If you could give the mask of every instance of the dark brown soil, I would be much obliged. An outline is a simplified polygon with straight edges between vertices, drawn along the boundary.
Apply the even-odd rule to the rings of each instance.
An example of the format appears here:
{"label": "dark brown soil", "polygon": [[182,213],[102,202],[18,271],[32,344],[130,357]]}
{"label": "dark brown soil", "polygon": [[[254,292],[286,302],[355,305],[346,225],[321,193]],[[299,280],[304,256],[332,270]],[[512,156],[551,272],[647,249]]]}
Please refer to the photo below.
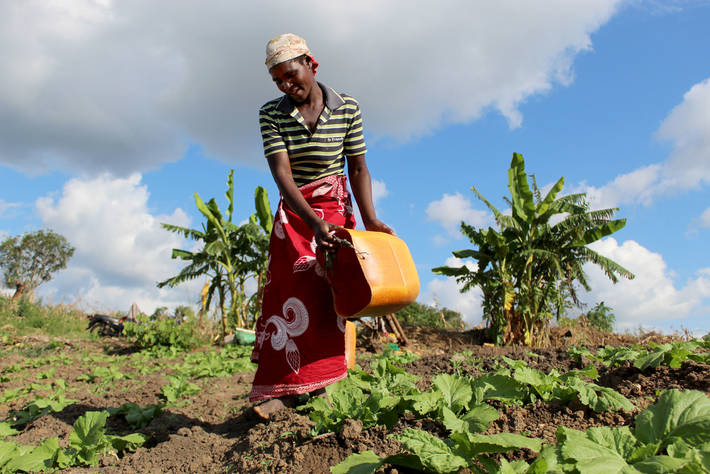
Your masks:
{"label": "dark brown soil", "polygon": [[[187,397],[186,402],[169,407],[145,428],[133,430],[120,418],[110,417],[109,429],[117,435],[137,431],[151,436],[147,445],[121,458],[104,456],[98,469],[75,468],[66,471],[77,473],[101,472],[118,473],[151,472],[228,472],[251,473],[263,472],[328,473],[330,467],[353,453],[371,450],[382,456],[400,453],[400,444],[387,436],[409,427],[423,429],[441,437],[446,437],[446,429],[437,421],[404,415],[393,429],[379,426],[364,430],[358,420],[348,422],[341,432],[311,437],[312,422],[296,410],[286,409],[270,422],[263,422],[254,415],[247,399],[253,373],[240,373],[232,376],[191,380],[203,388],[198,394]],[[0,396],[7,389],[63,378],[67,383],[67,397],[77,400],[59,413],[42,417],[28,424],[13,440],[26,444],[36,444],[50,437],[59,436],[63,446],[74,421],[86,411],[117,407],[127,402],[134,402],[141,406],[159,403],[160,387],[166,383],[170,366],[179,363],[180,359],[167,359],[150,362],[161,370],[141,375],[137,366],[127,356],[131,352],[120,340],[106,348],[101,344],[74,342],[47,354],[65,354],[72,362],[6,372],[13,364],[28,365],[30,358],[17,352],[0,353],[0,371],[10,381],[0,382]],[[421,377],[420,389],[429,388],[433,376],[440,373],[481,374],[502,364],[501,356],[524,361],[531,367],[547,372],[553,369],[564,372],[580,366],[567,355],[566,346],[587,342],[594,346],[606,344],[628,344],[639,340],[625,340],[625,336],[612,336],[557,328],[561,332],[553,339],[561,342],[559,347],[543,349],[487,346],[483,331],[453,332],[421,328],[407,328],[411,341],[409,348],[423,357],[406,365],[407,371]],[[495,405],[501,416],[489,428],[488,433],[507,432],[520,433],[554,443],[556,428],[561,425],[582,430],[592,426],[632,425],[636,413],[596,413],[582,406],[562,406],[538,402],[527,406]],[[710,394],[710,366],[686,361],[679,370],[662,367],[641,372],[629,365],[611,369],[600,366],[598,384],[618,390],[641,409],[654,402],[659,390],[671,388],[700,390]],[[113,364],[134,377],[104,385],[75,380],[105,362],[80,362],[82,354],[105,354],[107,350],[115,355]],[[28,395],[0,406],[0,420],[12,410],[21,408],[36,395]],[[54,375],[46,380],[38,380],[38,375],[54,368]],[[520,452],[513,456],[529,460],[530,453]],[[361,365],[367,365],[364,352],[359,353]],[[398,472],[386,467],[382,472]]]}

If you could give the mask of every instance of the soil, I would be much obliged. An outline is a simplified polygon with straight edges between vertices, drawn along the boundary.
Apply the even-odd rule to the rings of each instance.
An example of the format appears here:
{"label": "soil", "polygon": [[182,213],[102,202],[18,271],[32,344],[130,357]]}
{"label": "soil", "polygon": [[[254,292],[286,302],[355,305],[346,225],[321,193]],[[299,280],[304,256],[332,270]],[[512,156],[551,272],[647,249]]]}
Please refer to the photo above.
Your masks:
{"label": "soil", "polygon": [[[382,456],[402,452],[399,443],[387,436],[409,428],[423,429],[444,438],[447,430],[437,421],[404,415],[391,430],[381,425],[363,431],[360,420],[349,420],[340,432],[311,437],[313,423],[297,409],[282,410],[268,423],[253,414],[248,398],[253,373],[246,372],[231,376],[190,380],[203,388],[184,402],[167,407],[160,416],[141,429],[132,429],[119,417],[110,417],[108,427],[111,433],[124,434],[136,431],[151,436],[146,445],[122,457],[103,455],[99,468],[75,468],[65,471],[74,473],[195,472],[290,472],[329,473],[329,468],[353,453],[371,450]],[[180,359],[158,359],[149,363],[161,370],[144,374],[137,373],[140,366],[128,358],[132,350],[123,339],[110,339],[105,343],[70,341],[40,356],[65,354],[67,362],[31,368],[26,367],[31,358],[18,351],[0,352],[0,397],[5,390],[63,378],[67,383],[67,397],[76,400],[60,412],[44,416],[28,424],[12,440],[25,444],[38,444],[49,437],[58,436],[65,447],[73,422],[87,411],[100,410],[132,402],[142,406],[160,403],[160,388],[166,383],[170,365],[178,363]],[[593,349],[606,344],[619,345],[651,341],[663,343],[664,335],[631,336],[602,333],[584,328],[555,328],[552,339],[560,344],[556,347],[540,349],[489,346],[482,330],[461,332],[409,327],[405,329],[411,341],[407,348],[422,357],[404,366],[406,370],[420,377],[419,387],[424,390],[430,386],[432,377],[441,373],[480,375],[501,364],[500,356],[523,360],[531,367],[547,372],[553,369],[564,372],[581,366],[566,353],[570,344],[584,344]],[[555,442],[555,430],[561,425],[582,430],[594,426],[633,425],[636,413],[594,412],[583,406],[565,406],[539,402],[524,406],[494,405],[501,414],[486,433],[511,432],[541,438],[550,443]],[[641,371],[629,365],[610,369],[597,365],[600,375],[596,383],[617,390],[642,409],[654,402],[659,390],[670,388],[702,390],[710,395],[710,366],[686,361],[678,370],[663,367]],[[97,365],[109,365],[104,362],[80,362],[85,354],[114,354],[113,365],[134,377],[105,385],[76,380]],[[367,366],[367,348],[382,348],[368,334],[359,343],[358,363]],[[0,421],[13,410],[21,409],[35,394],[0,405]],[[508,458],[532,459],[534,454],[520,451]],[[38,378],[50,368],[55,372],[45,380]],[[379,472],[407,472],[384,467]],[[22,365],[22,371],[11,371],[14,365]]]}

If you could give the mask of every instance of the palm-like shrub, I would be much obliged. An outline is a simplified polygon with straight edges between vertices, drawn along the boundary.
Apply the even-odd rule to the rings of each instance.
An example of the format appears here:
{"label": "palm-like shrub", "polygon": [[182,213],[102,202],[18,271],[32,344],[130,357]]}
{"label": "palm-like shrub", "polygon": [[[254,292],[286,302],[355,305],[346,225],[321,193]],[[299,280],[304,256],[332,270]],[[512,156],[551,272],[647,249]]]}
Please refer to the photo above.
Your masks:
{"label": "palm-like shrub", "polygon": [[625,227],[625,219],[611,219],[618,209],[607,209],[591,211],[583,193],[557,197],[564,184],[564,177],[560,178],[543,198],[534,180],[532,190],[528,182],[522,155],[514,153],[508,174],[511,197],[505,199],[511,207],[511,215],[505,215],[494,206],[473,186],[473,191],[494,214],[497,228],[477,229],[462,222],[461,231],[477,248],[453,251],[457,258],[472,258],[478,262],[474,271],[465,266],[434,268],[434,273],[455,277],[462,285],[462,293],[478,285],[483,291],[483,316],[498,344],[543,345],[547,343],[547,330],[550,320],[571,304],[579,304],[576,284],[588,291],[590,287],[583,269],[585,263],[597,264],[614,283],[619,277],[634,278],[633,274],[618,264],[590,249],[586,246]]}
{"label": "palm-like shrub", "polygon": [[180,249],[173,249],[172,258],[189,262],[178,274],[157,284],[159,288],[166,286],[173,287],[181,283],[205,276],[209,278],[209,285],[205,297],[204,308],[208,310],[213,300],[217,299],[222,321],[222,334],[226,333],[228,320],[232,326],[248,327],[254,324],[254,317],[250,318],[247,312],[249,301],[245,292],[245,283],[250,278],[257,278],[258,291],[251,299],[256,301],[255,306],[260,305],[264,277],[267,269],[269,236],[273,226],[273,218],[266,190],[259,185],[255,191],[255,205],[256,211],[245,224],[239,225],[232,223],[234,208],[234,196],[233,169],[228,175],[228,188],[225,194],[228,201],[228,207],[223,215],[214,197],[206,203],[195,192],[195,204],[206,220],[201,229],[192,229],[170,224],[162,224],[163,228],[203,244],[197,252]]}

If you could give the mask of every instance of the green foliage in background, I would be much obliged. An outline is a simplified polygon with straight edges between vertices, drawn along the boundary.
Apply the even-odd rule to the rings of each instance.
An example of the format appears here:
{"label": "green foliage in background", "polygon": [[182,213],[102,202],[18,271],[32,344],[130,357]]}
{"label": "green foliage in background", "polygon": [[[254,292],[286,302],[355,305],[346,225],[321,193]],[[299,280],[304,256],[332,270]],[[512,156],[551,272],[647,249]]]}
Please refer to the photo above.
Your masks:
{"label": "green foliage in background", "polygon": [[616,318],[613,312],[613,310],[602,301],[593,307],[591,310],[586,313],[585,318],[590,325],[604,331],[612,332]]}
{"label": "green foliage in background", "polygon": [[400,322],[410,325],[425,326],[448,329],[463,329],[464,325],[461,313],[445,308],[439,308],[422,304],[414,301],[413,303],[397,312],[396,316]]}
{"label": "green foliage in background", "polygon": [[144,349],[159,346],[173,347],[183,350],[190,350],[201,346],[207,343],[209,338],[199,323],[195,318],[180,322],[170,318],[164,318],[152,320],[141,314],[136,323],[126,322],[124,328],[124,334],[138,347]]}
{"label": "green foliage in background", "polygon": [[91,334],[86,330],[87,321],[84,313],[74,308],[64,305],[53,305],[43,304],[41,300],[35,301],[25,295],[13,301],[11,297],[0,296],[0,326],[3,330],[0,334],[0,344],[10,344],[14,341],[14,337],[19,337],[31,334],[39,334],[56,337],[85,338],[92,338]]}
{"label": "green foliage in background", "polygon": [[462,259],[474,259],[478,265],[473,270],[464,265],[460,267],[440,267],[433,269],[434,273],[454,277],[463,285],[462,293],[479,286],[483,294],[483,317],[491,329],[495,341],[499,344],[545,345],[548,341],[548,327],[553,316],[559,318],[570,303],[578,304],[576,284],[581,285],[586,291],[591,290],[582,267],[589,262],[599,266],[614,283],[620,277],[633,278],[633,274],[618,264],[590,249],[586,246],[625,227],[625,219],[611,219],[617,209],[590,210],[584,193],[557,196],[562,190],[565,178],[560,178],[543,198],[533,178],[532,190],[529,185],[522,155],[514,153],[508,173],[511,198],[505,198],[511,209],[511,216],[502,213],[473,187],[473,191],[494,214],[498,228],[478,229],[461,222],[462,233],[474,244],[476,248],[454,251],[453,256]]}
{"label": "green foliage in background", "polygon": [[3,270],[4,285],[10,288],[15,288],[14,299],[31,294],[41,283],[51,280],[53,274],[65,267],[75,250],[64,237],[50,230],[38,230],[38,231],[7,238],[0,245],[0,266]]}
{"label": "green foliage in background", "polygon": [[[172,258],[190,262],[177,275],[158,283],[159,288],[166,286],[173,287],[181,283],[205,276],[210,279],[203,310],[208,311],[212,301],[216,298],[221,315],[223,337],[227,330],[227,322],[236,327],[252,327],[260,309],[260,301],[268,257],[268,240],[273,224],[273,217],[267,193],[263,187],[257,187],[255,191],[255,205],[256,211],[244,225],[237,225],[232,222],[234,211],[234,186],[233,179],[234,169],[228,175],[228,188],[225,194],[228,202],[227,209],[223,213],[214,198],[205,203],[195,192],[196,206],[206,220],[201,230],[182,227],[164,223],[162,228],[202,243],[202,248],[195,252],[179,249],[173,249]],[[245,290],[246,281],[254,277],[257,281],[258,290],[251,302],[247,297]]]}

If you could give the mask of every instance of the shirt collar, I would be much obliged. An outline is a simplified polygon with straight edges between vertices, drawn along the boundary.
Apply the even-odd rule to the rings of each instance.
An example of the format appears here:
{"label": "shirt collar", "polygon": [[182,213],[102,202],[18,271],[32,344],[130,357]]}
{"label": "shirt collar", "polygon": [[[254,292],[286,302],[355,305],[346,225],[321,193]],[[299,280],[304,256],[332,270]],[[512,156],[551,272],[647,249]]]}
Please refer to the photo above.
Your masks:
{"label": "shirt collar", "polygon": [[[323,92],[325,106],[332,111],[342,106],[345,102],[341,95],[340,95],[331,88],[319,82],[317,83]],[[295,103],[288,95],[284,95],[281,99],[277,106],[277,109],[287,114],[291,114],[296,107]]]}

